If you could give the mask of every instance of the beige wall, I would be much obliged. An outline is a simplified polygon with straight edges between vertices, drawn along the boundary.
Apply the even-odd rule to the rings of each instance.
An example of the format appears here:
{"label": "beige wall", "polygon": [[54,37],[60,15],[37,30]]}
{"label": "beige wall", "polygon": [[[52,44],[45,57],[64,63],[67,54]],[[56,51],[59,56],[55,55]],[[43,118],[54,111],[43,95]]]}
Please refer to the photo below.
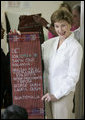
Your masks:
{"label": "beige wall", "polygon": [[42,13],[43,18],[44,16],[50,23],[50,17],[53,12],[57,9],[58,9],[60,5],[62,2],[63,1],[34,1],[32,2],[31,3],[31,7],[30,11],[32,14],[37,13]]}
{"label": "beige wall", "polygon": [[[24,15],[22,14],[28,15],[33,14],[42,13],[42,18],[43,16],[46,20],[47,19],[48,22],[50,22],[50,17],[53,12],[57,9],[58,9],[61,3],[63,3],[63,1],[28,1],[29,3],[28,8],[13,8],[11,9],[7,8],[7,1],[1,1],[1,14],[2,12],[1,16],[1,20],[4,28],[5,28],[5,23],[4,12],[7,12],[8,17],[10,22],[11,28],[12,30],[17,29],[18,23],[19,23],[19,19],[18,19],[20,15]],[[6,38],[4,38],[4,40],[2,42],[1,46],[4,50],[5,53],[9,52],[8,51],[7,43],[6,42]],[[47,31],[44,27],[44,34],[46,40],[47,38]],[[23,2],[25,1],[20,1]]]}

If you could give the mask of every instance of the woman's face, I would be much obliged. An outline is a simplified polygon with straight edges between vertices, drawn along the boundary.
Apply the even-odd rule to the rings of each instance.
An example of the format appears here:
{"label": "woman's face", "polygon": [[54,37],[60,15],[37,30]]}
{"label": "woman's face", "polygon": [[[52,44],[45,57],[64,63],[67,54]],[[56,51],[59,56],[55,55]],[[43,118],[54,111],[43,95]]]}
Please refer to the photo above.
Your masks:
{"label": "woman's face", "polygon": [[71,30],[71,25],[66,21],[58,21],[60,22],[55,22],[54,24],[55,30],[60,38],[65,39],[71,34],[70,28]]}

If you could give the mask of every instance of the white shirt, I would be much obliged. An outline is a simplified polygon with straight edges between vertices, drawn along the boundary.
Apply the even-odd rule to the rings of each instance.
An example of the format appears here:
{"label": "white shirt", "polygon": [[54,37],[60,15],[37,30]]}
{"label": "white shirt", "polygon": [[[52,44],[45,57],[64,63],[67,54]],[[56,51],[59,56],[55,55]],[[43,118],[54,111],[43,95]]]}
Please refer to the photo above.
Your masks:
{"label": "white shirt", "polygon": [[46,83],[48,87],[48,92],[52,94],[58,99],[64,96],[69,94],[71,91],[75,91],[75,87],[77,82],[78,82],[80,71],[82,59],[83,53],[81,45],[78,42],[74,37],[74,36],[73,32],[61,45],[57,50],[57,48],[59,40],[59,37],[56,37],[46,41],[42,44],[42,56],[44,63],[44,72],[45,90],[46,88]]}

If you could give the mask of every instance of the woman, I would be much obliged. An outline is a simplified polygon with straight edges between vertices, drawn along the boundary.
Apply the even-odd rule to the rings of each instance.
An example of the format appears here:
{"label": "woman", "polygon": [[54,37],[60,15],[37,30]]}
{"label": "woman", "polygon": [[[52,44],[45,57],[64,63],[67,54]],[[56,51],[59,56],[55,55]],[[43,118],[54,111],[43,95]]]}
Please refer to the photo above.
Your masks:
{"label": "woman", "polygon": [[[72,23],[72,15],[70,12],[63,8],[64,9],[60,9],[54,12],[51,17],[52,18],[55,30],[58,35],[58,36],[46,41],[42,44],[42,55],[44,63],[44,77],[45,85],[49,85],[48,86],[44,86],[45,88],[45,92],[47,92],[41,99],[46,101],[46,107],[45,105],[47,118],[60,119],[69,119],[73,118],[72,114],[73,104],[73,98],[75,90],[76,85],[78,81],[80,72],[81,65],[83,53],[81,45],[79,44],[75,38],[73,33],[70,31]],[[49,103],[51,113],[48,112],[47,103]],[[51,114],[52,114],[50,117],[48,116]]]}
{"label": "woman", "polygon": [[[52,38],[56,36],[57,36],[57,35],[54,28],[52,21],[52,18],[51,20],[51,24],[48,23],[47,20],[42,17],[38,15],[34,15],[33,18],[35,22],[41,25],[47,29],[48,31],[48,39]],[[73,13],[72,12],[71,8],[68,3],[62,3],[59,8],[59,9],[64,8],[66,8],[69,12]]]}

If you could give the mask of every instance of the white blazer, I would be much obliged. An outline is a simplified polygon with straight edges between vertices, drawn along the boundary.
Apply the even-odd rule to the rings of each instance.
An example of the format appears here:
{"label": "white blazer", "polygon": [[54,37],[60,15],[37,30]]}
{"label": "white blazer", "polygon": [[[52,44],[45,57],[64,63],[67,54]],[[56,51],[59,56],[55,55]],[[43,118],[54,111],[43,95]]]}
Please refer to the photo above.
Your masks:
{"label": "white blazer", "polygon": [[82,59],[83,53],[83,51],[81,46],[78,41],[74,38],[74,33],[72,33],[61,45],[57,50],[57,48],[59,40],[59,37],[55,37],[46,41],[42,44],[42,56],[44,63],[44,83],[45,81],[44,88],[49,90],[47,91],[52,94],[58,99],[64,96],[69,94],[71,91],[75,91],[75,88],[77,81],[78,83],[79,77],[81,66]]}

